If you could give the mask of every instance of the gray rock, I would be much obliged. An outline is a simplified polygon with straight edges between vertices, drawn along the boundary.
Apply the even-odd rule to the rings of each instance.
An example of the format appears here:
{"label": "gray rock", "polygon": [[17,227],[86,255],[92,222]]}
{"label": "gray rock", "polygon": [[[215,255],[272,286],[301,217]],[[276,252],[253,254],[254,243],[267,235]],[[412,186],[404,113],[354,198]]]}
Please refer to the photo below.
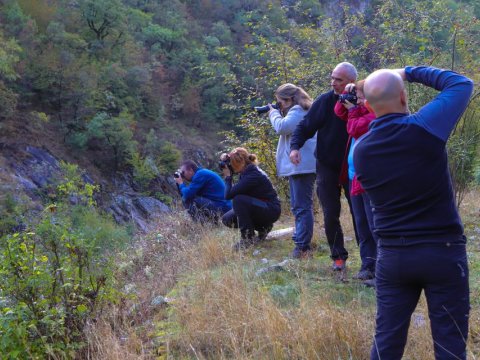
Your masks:
{"label": "gray rock", "polygon": [[112,202],[109,209],[117,222],[124,223],[133,222],[139,230],[145,232],[153,229],[152,225],[148,220],[156,219],[160,217],[170,210],[167,206],[155,198],[149,197],[138,197],[115,194],[116,195],[112,195]]}
{"label": "gray rock", "polygon": [[168,299],[162,296],[156,296],[151,302],[151,306],[156,307],[169,304],[168,303]]}
{"label": "gray rock", "polygon": [[259,276],[269,272],[278,271],[285,271],[287,266],[293,261],[290,259],[285,259],[285,260],[279,263],[271,265],[267,267],[261,268],[260,269],[256,271],[255,276]]}
{"label": "gray rock", "polygon": [[138,197],[133,200],[134,205],[144,214],[147,218],[170,211],[169,207],[157,199],[150,197]]}

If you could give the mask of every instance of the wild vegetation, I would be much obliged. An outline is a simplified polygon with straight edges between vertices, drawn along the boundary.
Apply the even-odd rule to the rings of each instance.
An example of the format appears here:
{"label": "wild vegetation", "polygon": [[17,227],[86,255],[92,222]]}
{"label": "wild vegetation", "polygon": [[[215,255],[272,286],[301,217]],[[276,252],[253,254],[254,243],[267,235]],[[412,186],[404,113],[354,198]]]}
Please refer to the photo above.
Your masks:
{"label": "wild vegetation", "polygon": [[[105,176],[131,173],[137,190],[171,203],[168,195],[151,189],[152,181],[173,171],[182,157],[191,156],[198,147],[209,152],[202,165],[215,163],[216,152],[241,144],[256,153],[286,202],[285,183],[275,177],[274,155],[277,140],[266,117],[255,114],[250,107],[272,101],[273,91],[287,81],[302,86],[314,97],[328,88],[330,71],[336,63],[346,60],[356,65],[362,78],[376,68],[423,64],[454,69],[479,82],[480,4],[472,0],[401,1],[231,0],[77,0],[5,0],[0,3],[0,144],[35,142],[47,148],[58,148]],[[259,256],[237,256],[228,252],[235,233],[223,229],[197,228],[180,215],[165,218],[154,233],[133,238],[131,231],[114,223],[94,202],[97,187],[83,180],[78,166],[64,163],[63,176],[41,197],[41,211],[30,212],[31,203],[14,191],[0,194],[0,351],[5,358],[177,358],[366,358],[373,328],[374,296],[370,289],[329,277],[320,228],[316,233],[317,255],[307,263],[289,263],[285,270],[255,277],[263,256],[270,264],[285,257],[289,241],[267,244]],[[478,305],[479,248],[478,203],[479,164],[480,108],[478,89],[450,141],[449,154],[457,201],[465,216],[472,276],[472,300]],[[424,324],[425,305],[421,305],[407,354],[418,359],[431,358],[431,344]],[[436,94],[416,85],[409,85],[410,108],[413,112]],[[473,307],[469,355],[479,357],[479,312]],[[351,242],[349,250],[355,255],[355,247]],[[293,222],[286,216],[283,225]]]}
{"label": "wild vegetation", "polygon": [[[109,308],[101,319],[89,328],[88,341],[92,357],[102,359],[168,359],[172,358],[201,359],[363,359],[368,358],[374,329],[375,309],[375,291],[367,288],[348,274],[345,278],[332,275],[328,247],[321,228],[322,223],[317,223],[313,242],[316,249],[314,257],[308,260],[291,260],[282,264],[291,250],[291,239],[286,238],[264,243],[242,254],[232,253],[231,246],[240,236],[230,229],[194,225],[187,217],[175,216],[159,224],[157,230],[137,243],[134,249],[123,253],[119,259],[120,278],[131,297]],[[475,191],[467,194],[462,209],[468,242],[472,307],[468,345],[468,359],[480,358],[479,338],[480,334],[480,234],[478,208],[479,194]],[[405,356],[409,359],[433,359],[433,346],[430,333],[426,303],[424,297],[414,312]],[[354,274],[360,268],[360,259],[347,210],[342,216],[347,240],[346,245],[349,252],[349,273]],[[286,215],[276,229],[292,225],[293,219]]]}

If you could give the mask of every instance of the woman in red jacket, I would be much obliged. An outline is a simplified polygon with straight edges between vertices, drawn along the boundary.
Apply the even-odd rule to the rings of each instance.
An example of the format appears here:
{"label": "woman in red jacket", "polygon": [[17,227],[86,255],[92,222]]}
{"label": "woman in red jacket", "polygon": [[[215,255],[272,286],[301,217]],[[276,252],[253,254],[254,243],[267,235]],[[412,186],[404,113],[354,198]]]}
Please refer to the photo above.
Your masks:
{"label": "woman in red jacket", "polygon": [[[369,200],[365,192],[356,178],[353,160],[353,153],[356,140],[368,131],[368,127],[371,121],[375,118],[375,114],[369,111],[364,105],[364,96],[363,91],[364,79],[354,84],[348,84],[345,89],[345,93],[351,93],[356,92],[357,99],[356,104],[347,100],[340,99],[335,106],[335,111],[336,115],[347,122],[347,130],[349,137],[347,148],[348,153],[347,158],[348,170],[349,186],[352,206],[359,243],[362,266],[355,277],[361,280],[370,280],[374,278],[375,272],[375,266],[377,251],[376,237],[374,233],[374,228],[372,208]],[[371,281],[366,284],[372,285]]]}

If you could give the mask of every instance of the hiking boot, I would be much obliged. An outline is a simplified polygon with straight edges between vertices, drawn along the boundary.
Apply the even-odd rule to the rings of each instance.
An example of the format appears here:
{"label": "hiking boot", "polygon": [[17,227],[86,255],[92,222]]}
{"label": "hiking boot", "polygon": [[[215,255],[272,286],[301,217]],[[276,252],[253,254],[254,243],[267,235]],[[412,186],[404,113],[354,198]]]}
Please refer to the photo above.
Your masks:
{"label": "hiking boot", "polygon": [[376,288],[376,279],[374,278],[366,280],[362,283],[367,287]]}
{"label": "hiking boot", "polygon": [[258,231],[258,235],[257,237],[258,241],[265,241],[269,233],[272,229],[273,228],[273,224],[267,226],[263,229]]}
{"label": "hiking boot", "polygon": [[295,246],[294,250],[291,252],[290,257],[296,259],[304,259],[309,258],[313,256],[312,251],[310,247],[300,248],[302,247]]}
{"label": "hiking boot", "polygon": [[367,269],[363,270],[361,270],[355,275],[354,276],[355,279],[364,280],[369,280],[374,278],[374,273],[371,271]]}
{"label": "hiking boot", "polygon": [[345,269],[346,265],[346,261],[342,259],[337,259],[333,261],[332,269],[335,271],[341,271]]}

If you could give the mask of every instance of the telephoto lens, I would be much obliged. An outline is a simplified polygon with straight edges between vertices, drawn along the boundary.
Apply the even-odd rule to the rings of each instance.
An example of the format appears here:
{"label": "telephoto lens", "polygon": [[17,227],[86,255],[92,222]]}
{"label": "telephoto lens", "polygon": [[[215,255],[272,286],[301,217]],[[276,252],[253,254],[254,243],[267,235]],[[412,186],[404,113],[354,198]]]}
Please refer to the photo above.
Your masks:
{"label": "telephoto lens", "polygon": [[[259,115],[260,114],[268,112],[270,109],[268,105],[263,105],[265,106],[260,106],[254,107],[254,111],[255,109]],[[279,109],[279,106],[276,104],[272,104],[272,107],[275,109]]]}

